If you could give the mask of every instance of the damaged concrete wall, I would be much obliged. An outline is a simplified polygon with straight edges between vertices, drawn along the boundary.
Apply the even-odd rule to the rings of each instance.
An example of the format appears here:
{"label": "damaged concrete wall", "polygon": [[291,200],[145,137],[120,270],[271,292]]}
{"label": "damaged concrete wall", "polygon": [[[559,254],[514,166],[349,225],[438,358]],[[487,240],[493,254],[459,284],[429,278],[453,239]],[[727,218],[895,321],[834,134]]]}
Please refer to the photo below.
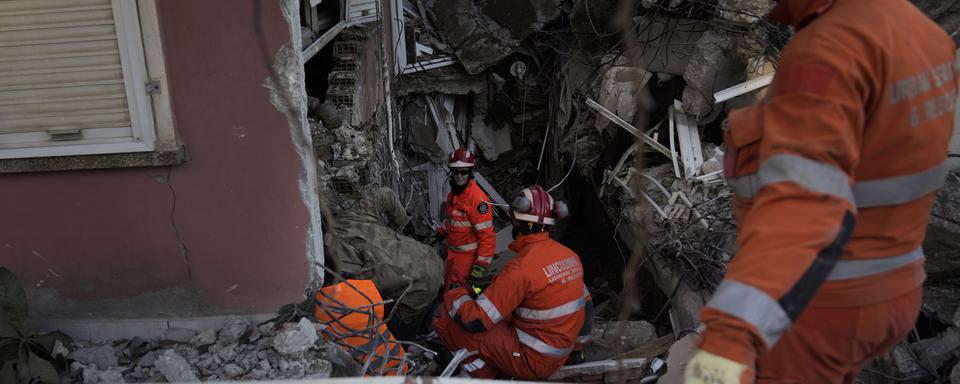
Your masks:
{"label": "damaged concrete wall", "polygon": [[470,74],[477,74],[497,63],[511,53],[532,33],[541,29],[545,24],[559,16],[561,12],[561,0],[488,0],[483,2],[474,0],[423,0],[422,3],[433,23],[445,37],[454,53]]}
{"label": "damaged concrete wall", "polygon": [[[185,316],[223,312],[273,312],[281,304],[299,300],[310,278],[307,239],[312,224],[310,210],[304,203],[301,187],[305,167],[292,142],[289,120],[270,103],[270,91],[262,85],[269,74],[268,66],[282,46],[289,43],[289,32],[278,2],[220,0],[212,1],[160,1],[158,8],[169,81],[176,129],[189,154],[189,162],[170,168],[146,168],[5,175],[0,195],[5,219],[0,224],[0,260],[30,288],[31,308],[38,317],[111,317]],[[267,49],[261,52],[254,22],[260,23]]]}

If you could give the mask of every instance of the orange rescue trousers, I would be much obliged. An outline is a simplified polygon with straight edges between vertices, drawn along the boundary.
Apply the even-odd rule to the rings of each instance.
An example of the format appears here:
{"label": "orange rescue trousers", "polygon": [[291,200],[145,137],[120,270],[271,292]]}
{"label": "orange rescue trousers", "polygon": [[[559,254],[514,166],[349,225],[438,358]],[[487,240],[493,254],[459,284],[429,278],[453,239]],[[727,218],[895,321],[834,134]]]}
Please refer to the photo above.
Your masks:
{"label": "orange rescue trousers", "polygon": [[448,251],[445,263],[444,282],[444,286],[448,289],[453,283],[457,283],[461,285],[465,285],[469,277],[471,269],[474,263],[476,256],[476,252],[467,253]]}
{"label": "orange rescue trousers", "polygon": [[445,305],[440,312],[440,317],[434,319],[433,328],[452,352],[464,348],[470,351],[475,351],[479,353],[466,359],[461,365],[463,371],[474,378],[493,379],[500,373],[517,379],[538,379],[547,378],[564,365],[566,358],[551,358],[531,352],[521,344],[515,328],[506,321],[499,322],[490,329],[484,332],[473,333],[465,330],[448,314]]}
{"label": "orange rescue trousers", "polygon": [[[823,307],[812,305],[808,306],[793,325],[772,349],[757,360],[756,383],[854,383],[860,371],[874,358],[882,355],[891,349],[913,329],[919,313],[922,292],[922,288],[917,288],[909,293],[885,302],[855,307]],[[707,333],[703,343],[707,343],[711,335]],[[715,353],[724,351],[709,351]]]}

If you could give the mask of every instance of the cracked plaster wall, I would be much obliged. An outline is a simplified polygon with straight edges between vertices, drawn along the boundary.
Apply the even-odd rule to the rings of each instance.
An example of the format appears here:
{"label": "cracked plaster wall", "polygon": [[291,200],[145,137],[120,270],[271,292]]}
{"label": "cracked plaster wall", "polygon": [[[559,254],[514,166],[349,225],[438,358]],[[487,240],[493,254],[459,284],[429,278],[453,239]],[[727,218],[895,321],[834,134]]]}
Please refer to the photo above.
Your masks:
{"label": "cracked plaster wall", "polygon": [[[166,0],[157,3],[176,129],[191,158],[180,166],[14,174],[2,174],[4,187],[0,189],[0,209],[5,213],[0,225],[0,261],[17,274],[27,288],[33,316],[48,318],[193,316],[234,312],[272,312],[283,304],[301,300],[312,275],[307,255],[318,257],[316,209],[308,203],[312,176],[302,145],[302,118],[286,116],[270,103],[270,91],[263,84],[278,53],[289,58],[290,31],[278,1],[234,0]],[[266,49],[261,49],[255,24],[260,23]],[[296,84],[295,70],[283,84]],[[278,60],[288,68],[295,64]]]}

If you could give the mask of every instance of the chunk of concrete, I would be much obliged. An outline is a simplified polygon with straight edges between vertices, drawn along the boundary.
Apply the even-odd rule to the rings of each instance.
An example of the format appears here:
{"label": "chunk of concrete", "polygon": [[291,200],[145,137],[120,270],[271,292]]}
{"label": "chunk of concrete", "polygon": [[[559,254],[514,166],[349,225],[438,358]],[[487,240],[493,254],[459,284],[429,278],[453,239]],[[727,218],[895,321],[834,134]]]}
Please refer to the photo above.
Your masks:
{"label": "chunk of concrete", "polygon": [[218,334],[217,344],[223,345],[235,344],[251,325],[250,321],[240,316],[230,316],[224,320],[224,325]]}
{"label": "chunk of concrete", "polygon": [[199,380],[191,368],[190,364],[181,356],[171,349],[168,349],[161,353],[155,364],[157,369],[169,383],[187,383],[198,382]]}
{"label": "chunk of concrete", "polygon": [[164,333],[160,339],[181,343],[190,343],[193,339],[198,334],[195,330],[184,328],[168,328]]}
{"label": "chunk of concrete", "polygon": [[86,365],[94,365],[99,369],[103,370],[118,366],[118,360],[114,348],[110,346],[93,346],[91,347],[81,348],[71,352],[68,356],[69,359],[75,360]]}
{"label": "chunk of concrete", "polygon": [[[904,378],[915,380],[920,379],[929,379],[929,369],[939,370],[954,359],[954,352],[960,349],[960,329],[950,328],[936,337],[924,339],[909,345],[901,344],[894,347],[893,354],[896,364]],[[917,361],[918,356],[922,361]]]}
{"label": "chunk of concrete", "polygon": [[85,365],[75,361],[71,366],[71,371],[75,372],[81,370],[82,370],[82,378],[84,384],[102,384],[125,383],[126,382],[123,376],[123,369],[118,367],[114,367],[104,370],[99,370],[93,365]]}
{"label": "chunk of concrete", "polygon": [[274,348],[281,354],[287,356],[292,356],[300,354],[310,349],[319,338],[313,324],[307,318],[302,318],[298,324],[287,328],[280,332],[274,339],[273,344]]}
{"label": "chunk of concrete", "polygon": [[235,364],[231,363],[224,366],[223,369],[224,376],[231,379],[239,376],[245,373],[243,369],[239,366]]}
{"label": "chunk of concrete", "polygon": [[217,339],[217,331],[213,329],[209,329],[196,335],[191,341],[192,344],[199,347],[214,344]]}

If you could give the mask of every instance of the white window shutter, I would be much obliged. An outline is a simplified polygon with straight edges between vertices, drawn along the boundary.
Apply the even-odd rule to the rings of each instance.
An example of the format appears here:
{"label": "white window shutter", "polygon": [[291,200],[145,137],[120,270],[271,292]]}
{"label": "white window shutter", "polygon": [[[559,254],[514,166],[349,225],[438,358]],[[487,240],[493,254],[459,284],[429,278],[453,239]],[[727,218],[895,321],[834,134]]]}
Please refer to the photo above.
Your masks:
{"label": "white window shutter", "polygon": [[379,19],[379,7],[378,0],[347,0],[348,7],[347,12],[348,20],[353,23],[361,23],[375,21]]}
{"label": "white window shutter", "polygon": [[0,158],[30,157],[146,151],[152,150],[155,136],[149,98],[145,89],[146,75],[136,2],[128,0],[14,0],[0,2]]}

